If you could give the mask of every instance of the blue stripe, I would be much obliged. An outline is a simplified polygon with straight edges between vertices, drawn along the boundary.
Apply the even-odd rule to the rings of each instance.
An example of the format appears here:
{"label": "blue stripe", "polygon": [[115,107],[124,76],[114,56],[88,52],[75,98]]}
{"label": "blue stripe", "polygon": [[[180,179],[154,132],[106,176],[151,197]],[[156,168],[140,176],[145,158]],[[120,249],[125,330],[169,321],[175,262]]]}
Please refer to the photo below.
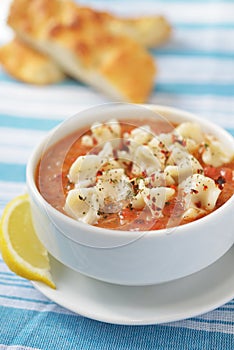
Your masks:
{"label": "blue stripe", "polygon": [[51,129],[58,125],[62,120],[59,119],[55,120],[46,119],[38,118],[30,118],[20,117],[4,114],[0,114],[0,127],[6,127],[19,128],[26,129],[41,130],[46,131]]}
{"label": "blue stripe", "polygon": [[[6,277],[0,276],[0,280],[10,282],[18,283],[18,282],[22,284],[22,283],[29,284],[29,280],[23,278],[18,276],[19,275],[12,275],[14,276],[10,276]],[[0,274],[1,276],[1,272]]]}
{"label": "blue stripe", "polygon": [[15,275],[13,272],[0,272],[0,275],[12,276],[16,276]]}
{"label": "blue stripe", "polygon": [[215,30],[226,29],[224,30],[234,29],[234,22],[230,22],[224,23],[226,22],[220,23],[216,23],[218,22],[212,23],[189,23],[175,22],[171,25],[176,29],[195,30],[205,30],[210,29]]}
{"label": "blue stripe", "polygon": [[192,83],[181,83],[177,82],[179,83],[156,83],[155,91],[163,93],[174,94],[198,95],[203,95],[226,96],[234,96],[234,84],[224,84],[206,83],[202,84],[196,83],[198,84]]}
{"label": "blue stripe", "polygon": [[8,296],[1,294],[0,293],[0,298],[8,299],[13,300],[23,301],[30,302],[46,304],[54,304],[54,302],[45,300],[41,300],[28,298],[13,296]]}
{"label": "blue stripe", "polygon": [[15,287],[19,288],[17,287],[29,289],[34,289],[34,287],[30,285],[16,283],[0,282],[0,285],[9,286]]}
{"label": "blue stripe", "polygon": [[25,182],[26,178],[25,174],[26,172],[26,165],[22,164],[16,164],[0,163],[0,179],[1,181],[12,182]]}
{"label": "blue stripe", "polygon": [[21,84],[21,83],[13,78],[5,72],[4,73],[4,69],[3,71],[1,66],[0,69],[0,80],[6,82],[8,82],[16,84],[19,83],[17,84]]}
{"label": "blue stripe", "polygon": [[[232,129],[226,128],[226,129],[230,134],[234,136],[234,129]],[[233,115],[234,115],[234,114],[233,113]]]}
{"label": "blue stripe", "polygon": [[70,78],[66,78],[66,79],[58,83],[59,86],[77,86],[77,85],[81,87],[85,87],[87,86],[84,82]]}
{"label": "blue stripe", "polygon": [[[1,337],[1,342],[5,344],[14,345],[14,344],[31,346],[37,348],[50,350],[61,349],[90,349],[101,350],[106,349],[121,350],[125,349],[134,350],[141,350],[150,349],[159,350],[166,349],[182,350],[227,349],[233,349],[233,334],[210,331],[209,329],[201,330],[197,330],[186,328],[186,322],[184,328],[167,325],[137,326],[118,326],[95,321],[73,314],[64,314],[52,312],[41,312],[5,307],[0,307],[2,320],[5,320],[4,324],[10,323],[14,319],[14,327],[8,327],[6,332],[2,332]],[[33,334],[37,336],[27,336]]]}
{"label": "blue stripe", "polygon": [[219,307],[219,309],[217,310],[222,311],[229,311],[234,312],[234,308],[228,307]]}
{"label": "blue stripe", "polygon": [[[9,83],[13,83],[11,84],[15,86],[14,87],[22,85],[31,86],[34,88],[41,89],[39,88],[43,89],[43,86],[36,85],[27,83],[27,84],[15,79],[0,67],[0,81]],[[52,84],[49,85],[49,87],[53,88],[53,86],[61,86],[66,85],[68,81],[72,81],[76,82],[76,84],[81,86],[85,85],[82,82],[73,80],[74,79],[69,78],[65,78],[63,81]]]}
{"label": "blue stripe", "polygon": [[[10,83],[16,87],[16,86],[25,85],[24,83],[15,79],[6,72],[0,68],[0,81]],[[54,85],[55,86],[59,87],[60,86],[65,86],[71,83],[74,84],[81,86],[85,86],[85,84],[80,81],[75,80],[71,78],[65,78],[63,81],[48,85],[52,90]],[[31,84],[26,84],[27,86],[30,86],[35,87],[40,90],[40,86]],[[42,87],[41,87],[42,89],[44,88]]]}
{"label": "blue stripe", "polygon": [[[227,96],[234,96],[234,83],[228,83],[224,84],[220,83],[184,83],[178,82],[176,83],[156,83],[155,91],[160,92],[171,94],[201,95]],[[62,120],[53,120],[34,118],[22,118],[6,115],[0,115],[0,126],[5,127],[10,127],[27,129],[42,130],[49,130],[56,126]]]}
{"label": "blue stripe", "polygon": [[173,56],[182,57],[194,57],[209,58],[214,59],[229,60],[233,60],[234,58],[234,52],[227,52],[208,50],[210,51],[198,50],[194,50],[190,48],[188,49],[168,48],[164,47],[166,48],[155,49],[151,49],[151,53],[152,53],[156,56],[154,57],[161,56],[170,56],[173,60]]}

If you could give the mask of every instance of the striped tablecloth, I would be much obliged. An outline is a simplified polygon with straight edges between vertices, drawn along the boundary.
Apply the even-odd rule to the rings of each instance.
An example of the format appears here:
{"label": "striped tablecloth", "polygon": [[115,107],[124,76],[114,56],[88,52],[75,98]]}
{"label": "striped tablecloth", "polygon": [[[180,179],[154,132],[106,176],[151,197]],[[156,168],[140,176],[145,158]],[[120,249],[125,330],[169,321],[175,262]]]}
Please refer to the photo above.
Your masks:
{"label": "striped tablecloth", "polygon": [[[234,0],[204,1],[148,0],[144,1],[132,0],[126,1],[122,0],[102,1],[81,1],[101,9],[108,9],[122,15],[130,14],[134,15],[160,13],[165,14],[172,24],[174,29],[172,38],[168,44],[152,51],[158,64],[158,73],[154,90],[149,102],[177,107],[194,112],[224,127],[234,135]],[[156,349],[164,350],[168,349],[209,350],[234,349],[234,300],[211,312],[186,320],[159,325],[143,326],[118,326],[91,320],[66,310],[49,300],[34,288],[30,282],[17,276],[8,269],[0,258],[0,349],[49,349],[54,350],[87,349]],[[83,84],[67,81],[58,85],[43,87],[31,86],[16,82],[0,69],[0,212],[4,209],[5,204],[15,196],[25,191],[25,166],[32,149],[50,129],[66,118],[86,107],[110,101]],[[4,25],[9,1],[0,0],[0,45],[11,37],[11,31]]]}

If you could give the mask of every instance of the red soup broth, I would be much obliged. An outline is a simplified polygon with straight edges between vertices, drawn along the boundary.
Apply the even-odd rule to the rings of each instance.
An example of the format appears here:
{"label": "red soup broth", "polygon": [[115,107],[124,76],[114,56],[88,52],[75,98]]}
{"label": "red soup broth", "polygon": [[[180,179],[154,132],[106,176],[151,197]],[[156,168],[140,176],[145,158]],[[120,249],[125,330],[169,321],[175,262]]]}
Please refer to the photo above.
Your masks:
{"label": "red soup broth", "polygon": [[[46,201],[59,211],[66,215],[64,208],[67,194],[69,190],[73,189],[74,185],[69,181],[68,176],[69,170],[74,161],[80,156],[85,155],[92,151],[93,146],[91,147],[84,146],[81,141],[83,136],[91,134],[90,129],[88,127],[77,130],[65,137],[47,149],[43,154],[37,167],[36,176],[36,183],[39,191]],[[118,213],[110,213],[102,215],[95,226],[111,229],[126,230],[156,230],[184,224],[198,219],[181,220],[181,216],[184,210],[183,205],[183,200],[177,194],[177,187],[171,186],[176,190],[175,195],[172,200],[166,202],[162,217],[149,219],[150,212],[146,209],[138,210],[128,206],[124,208]],[[214,211],[225,203],[234,193],[234,183],[233,179],[234,159],[229,163],[219,167],[213,167],[202,163],[201,154],[194,154],[204,169],[204,175],[213,179],[220,184],[222,191],[213,210]],[[176,126],[167,122],[151,120],[132,119],[119,122],[121,126],[121,136],[126,133],[137,127],[145,125],[149,125],[155,134],[168,133],[172,131]],[[127,175],[131,178],[131,172]]]}

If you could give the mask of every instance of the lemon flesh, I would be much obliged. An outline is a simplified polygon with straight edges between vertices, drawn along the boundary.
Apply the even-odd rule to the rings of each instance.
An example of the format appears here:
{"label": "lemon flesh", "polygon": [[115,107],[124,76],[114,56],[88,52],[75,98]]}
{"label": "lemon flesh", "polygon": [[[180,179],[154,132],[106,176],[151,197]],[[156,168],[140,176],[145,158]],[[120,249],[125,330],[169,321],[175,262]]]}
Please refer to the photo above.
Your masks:
{"label": "lemon flesh", "polygon": [[0,236],[0,246],[3,259],[11,270],[17,274],[27,279],[40,281],[45,283],[55,289],[55,285],[52,280],[50,273],[50,265],[47,251],[38,238],[35,232],[32,221],[29,199],[28,194],[15,197],[5,208],[1,219]]}

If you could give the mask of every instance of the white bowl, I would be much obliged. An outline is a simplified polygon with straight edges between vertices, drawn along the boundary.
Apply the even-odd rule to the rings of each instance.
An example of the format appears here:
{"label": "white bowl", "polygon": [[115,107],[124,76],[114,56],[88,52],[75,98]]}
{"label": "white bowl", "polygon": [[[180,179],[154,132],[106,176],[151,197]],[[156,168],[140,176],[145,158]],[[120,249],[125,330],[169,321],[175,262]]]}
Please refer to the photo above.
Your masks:
{"label": "white bowl", "polygon": [[27,170],[27,188],[30,196],[33,220],[38,237],[53,256],[67,266],[85,275],[101,280],[113,283],[127,285],[144,285],[160,283],[180,278],[196,272],[208,266],[221,257],[232,245],[234,241],[234,219],[233,210],[234,196],[221,207],[212,213],[194,222],[171,229],[137,232],[111,230],[92,226],[75,220],[61,213],[47,203],[40,193],[35,183],[35,174],[37,165],[41,157],[45,145],[53,143],[76,129],[91,125],[95,121],[105,121],[111,118],[124,119],[144,117],[149,118],[155,117],[155,111],[172,122],[180,123],[186,121],[194,121],[199,123],[204,131],[215,135],[234,151],[234,140],[231,135],[219,127],[190,113],[172,108],[161,106],[144,106],[116,103],[94,107],[81,112],[76,116],[67,120],[53,131],[49,135],[34,151],[28,163]]}

